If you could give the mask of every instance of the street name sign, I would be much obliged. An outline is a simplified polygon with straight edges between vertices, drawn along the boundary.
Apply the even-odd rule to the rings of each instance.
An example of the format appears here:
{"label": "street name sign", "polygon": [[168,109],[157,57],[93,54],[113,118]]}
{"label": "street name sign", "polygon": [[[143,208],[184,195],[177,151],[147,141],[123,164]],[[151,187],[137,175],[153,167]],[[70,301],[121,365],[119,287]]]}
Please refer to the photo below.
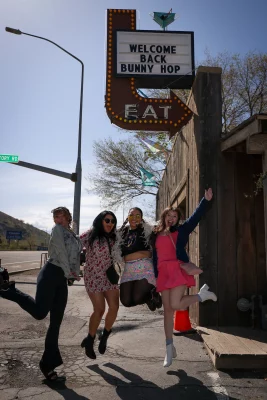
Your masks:
{"label": "street name sign", "polygon": [[17,155],[1,154],[0,155],[0,162],[4,162],[17,163],[19,162],[19,156]]}

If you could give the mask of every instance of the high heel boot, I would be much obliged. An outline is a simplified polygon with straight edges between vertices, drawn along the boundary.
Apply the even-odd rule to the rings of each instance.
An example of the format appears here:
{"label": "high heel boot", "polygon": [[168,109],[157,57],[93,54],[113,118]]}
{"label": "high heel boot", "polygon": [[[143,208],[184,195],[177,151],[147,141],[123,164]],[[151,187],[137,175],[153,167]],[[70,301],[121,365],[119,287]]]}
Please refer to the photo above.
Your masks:
{"label": "high heel boot", "polygon": [[81,347],[84,348],[85,348],[85,352],[86,356],[92,359],[96,359],[96,355],[94,351],[94,345],[95,335],[93,338],[89,333],[88,336],[82,340]]}
{"label": "high heel boot", "polygon": [[176,349],[172,343],[166,346],[166,353],[163,365],[165,367],[169,367],[172,363],[172,359],[177,357],[177,354]]}
{"label": "high heel boot", "polygon": [[15,281],[9,281],[9,274],[6,268],[4,268],[0,266],[0,292],[4,291],[8,291],[10,289],[14,289],[15,287]]}
{"label": "high heel boot", "polygon": [[106,350],[107,345],[107,341],[109,336],[112,331],[113,330],[108,331],[104,328],[103,332],[99,335],[100,342],[98,348],[100,354],[104,354]]}

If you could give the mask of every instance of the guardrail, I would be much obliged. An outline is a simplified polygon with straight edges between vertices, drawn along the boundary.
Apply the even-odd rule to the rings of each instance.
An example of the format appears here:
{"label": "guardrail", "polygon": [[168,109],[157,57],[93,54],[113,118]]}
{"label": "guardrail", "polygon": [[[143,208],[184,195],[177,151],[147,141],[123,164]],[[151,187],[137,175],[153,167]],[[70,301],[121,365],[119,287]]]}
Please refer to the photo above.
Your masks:
{"label": "guardrail", "polygon": [[47,261],[48,257],[48,253],[41,253],[40,268],[41,269]]}

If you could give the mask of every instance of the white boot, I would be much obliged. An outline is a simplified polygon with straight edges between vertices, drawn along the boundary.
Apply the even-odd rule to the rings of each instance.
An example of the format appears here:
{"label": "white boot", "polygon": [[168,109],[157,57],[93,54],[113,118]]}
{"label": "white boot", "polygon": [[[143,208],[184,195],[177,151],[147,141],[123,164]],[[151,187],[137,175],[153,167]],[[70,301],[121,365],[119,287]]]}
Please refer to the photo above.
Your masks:
{"label": "white boot", "polygon": [[209,290],[209,286],[206,284],[204,284],[199,291],[198,294],[200,296],[201,300],[201,302],[203,302],[207,300],[213,300],[215,303],[217,300],[217,298],[216,294],[210,291]]}
{"label": "white boot", "polygon": [[172,358],[178,357],[177,356],[176,350],[175,348],[172,343],[166,346],[166,353],[163,365],[165,367],[169,367],[172,363]]}

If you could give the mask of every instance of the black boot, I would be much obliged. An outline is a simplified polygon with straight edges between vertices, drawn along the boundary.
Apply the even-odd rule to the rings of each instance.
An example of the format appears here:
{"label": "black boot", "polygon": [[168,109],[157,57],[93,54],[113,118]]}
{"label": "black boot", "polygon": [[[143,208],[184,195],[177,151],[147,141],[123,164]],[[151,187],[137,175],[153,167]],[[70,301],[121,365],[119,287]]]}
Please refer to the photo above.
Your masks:
{"label": "black boot", "polygon": [[106,350],[107,342],[109,336],[112,331],[113,330],[108,331],[104,328],[103,332],[99,335],[100,342],[99,345],[98,349],[100,354],[104,354]]}
{"label": "black boot", "polygon": [[147,299],[146,303],[148,307],[150,310],[151,311],[155,311],[156,309],[156,304],[153,298],[152,298],[148,300]]}
{"label": "black boot", "polygon": [[84,348],[85,348],[85,353],[87,356],[88,357],[92,359],[96,359],[96,355],[93,348],[94,344],[95,336],[93,338],[89,333],[88,336],[82,340],[81,347]]}
{"label": "black boot", "polygon": [[15,288],[15,282],[13,281],[9,281],[9,275],[7,269],[0,267],[0,292],[2,291],[6,291],[10,289]]}
{"label": "black boot", "polygon": [[156,290],[154,290],[153,295],[153,299],[156,305],[156,309],[157,307],[158,309],[162,307],[162,299],[160,293],[156,292]]}

